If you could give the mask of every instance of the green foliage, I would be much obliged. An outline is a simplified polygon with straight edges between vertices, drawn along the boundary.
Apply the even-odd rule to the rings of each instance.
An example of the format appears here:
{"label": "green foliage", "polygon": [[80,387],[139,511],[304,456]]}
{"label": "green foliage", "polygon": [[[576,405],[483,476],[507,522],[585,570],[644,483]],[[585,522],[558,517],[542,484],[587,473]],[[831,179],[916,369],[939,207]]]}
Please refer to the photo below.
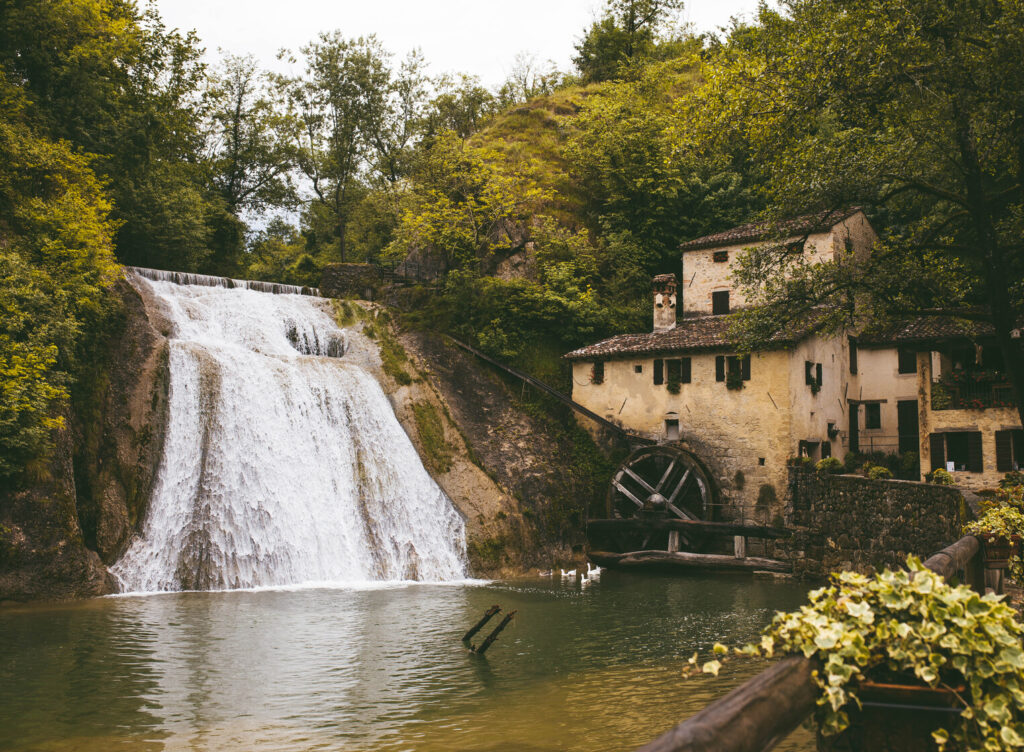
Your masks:
{"label": "green foliage", "polygon": [[880,479],[892,479],[894,476],[891,470],[886,467],[875,465],[868,467],[867,476],[868,478],[877,480]]}
{"label": "green foliage", "polygon": [[871,578],[847,571],[832,576],[832,585],[810,592],[809,604],[794,612],[777,614],[757,645],[747,645],[744,653],[769,657],[777,653],[794,653],[820,660],[822,668],[813,676],[820,693],[815,719],[825,736],[841,732],[849,724],[848,709],[859,704],[858,684],[866,679],[882,681],[910,676],[931,687],[967,686],[960,697],[967,707],[959,717],[951,716],[948,724],[934,735],[940,749],[1013,750],[1024,744],[1024,630],[1012,608],[995,595],[982,596],[965,586],[953,587],[910,556],[907,571],[885,571]]}
{"label": "green foliage", "polygon": [[999,487],[1006,490],[1024,487],[1024,474],[1019,471],[1012,471],[1005,474],[1004,478],[1000,480]]}
{"label": "green foliage", "polygon": [[950,486],[956,485],[953,475],[949,472],[941,468],[937,468],[929,473],[926,477],[926,482],[937,485]]}
{"label": "green foliage", "polygon": [[419,437],[429,466],[437,475],[446,473],[451,470],[455,447],[445,438],[444,423],[440,413],[432,403],[425,401],[413,402],[412,407]]}
{"label": "green foliage", "polygon": [[845,470],[844,463],[836,457],[827,457],[817,461],[815,468],[819,473],[828,474],[842,474]]}
{"label": "green foliage", "polygon": [[981,501],[982,513],[980,517],[964,526],[963,532],[981,537],[986,540],[1001,539],[1009,543],[1012,539],[1015,543],[1008,567],[1011,578],[1018,583],[1024,582],[1024,559],[1021,554],[1020,542],[1024,535],[1024,486],[1011,486],[998,489],[994,499],[986,498]]}
{"label": "green foliage", "polygon": [[659,35],[670,25],[683,4],[680,0],[607,0],[604,15],[592,24],[576,47],[574,62],[586,82],[607,81],[617,78],[626,70],[643,60],[654,56]]}
{"label": "green foliage", "polygon": [[64,424],[60,416],[83,349],[105,320],[107,304],[106,289],[119,274],[112,255],[113,224],[107,219],[110,207],[86,159],[73,153],[66,145],[35,136],[8,107],[19,99],[0,75],[0,94],[5,94],[0,129],[0,291],[0,480],[7,481],[50,450],[52,430]]}

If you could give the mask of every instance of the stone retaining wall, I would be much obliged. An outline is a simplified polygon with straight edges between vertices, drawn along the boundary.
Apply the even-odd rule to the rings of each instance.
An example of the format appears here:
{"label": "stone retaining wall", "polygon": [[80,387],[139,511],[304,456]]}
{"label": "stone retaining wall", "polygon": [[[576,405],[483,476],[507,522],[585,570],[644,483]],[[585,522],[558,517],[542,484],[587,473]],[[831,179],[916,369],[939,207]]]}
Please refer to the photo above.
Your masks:
{"label": "stone retaining wall", "polygon": [[848,569],[866,573],[870,570],[901,566],[909,553],[924,559],[961,537],[961,519],[964,502],[959,489],[903,480],[873,480],[854,475],[826,475],[791,467],[789,479],[792,521],[797,533],[784,544],[794,560],[794,574],[811,577],[822,577],[833,571]]}
{"label": "stone retaining wall", "polygon": [[324,267],[319,287],[321,294],[328,297],[351,298],[374,300],[383,281],[377,268],[368,264],[346,263],[329,264]]}

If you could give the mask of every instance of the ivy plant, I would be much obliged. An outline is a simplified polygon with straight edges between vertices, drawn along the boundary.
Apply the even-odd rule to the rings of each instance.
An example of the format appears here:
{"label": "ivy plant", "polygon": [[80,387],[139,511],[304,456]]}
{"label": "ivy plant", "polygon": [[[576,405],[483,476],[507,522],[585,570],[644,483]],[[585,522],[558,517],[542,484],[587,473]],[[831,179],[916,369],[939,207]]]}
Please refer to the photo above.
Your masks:
{"label": "ivy plant", "polygon": [[[963,533],[987,538],[992,537],[1005,539],[1008,541],[1015,536],[1019,539],[1024,535],[1024,511],[1017,507],[1004,502],[987,505],[980,517],[964,526]],[[1010,577],[1017,583],[1024,583],[1024,563],[1018,546],[1009,560],[1008,569]],[[1005,498],[1010,494],[1002,489],[999,493]]]}
{"label": "ivy plant", "polygon": [[[777,614],[757,644],[748,645],[738,653],[770,657],[777,653],[800,654],[821,663],[813,678],[821,692],[815,719],[824,735],[840,734],[849,725],[848,710],[860,706],[860,683],[870,678],[906,681],[910,677],[929,687],[950,689],[963,702],[964,711],[932,735],[940,750],[1009,750],[1024,747],[1024,630],[1012,608],[995,595],[981,595],[965,586],[951,586],[913,557],[908,557],[908,571],[886,571],[870,577],[848,571],[832,575],[832,584],[809,593],[809,604],[793,612]],[[717,657],[701,669],[714,674],[720,663]]]}

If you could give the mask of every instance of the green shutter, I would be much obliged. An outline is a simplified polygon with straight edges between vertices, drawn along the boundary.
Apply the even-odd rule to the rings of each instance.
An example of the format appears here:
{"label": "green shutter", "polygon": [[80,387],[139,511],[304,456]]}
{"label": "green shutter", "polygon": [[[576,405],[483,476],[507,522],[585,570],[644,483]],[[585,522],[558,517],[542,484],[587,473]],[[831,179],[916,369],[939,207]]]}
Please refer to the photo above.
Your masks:
{"label": "green shutter", "polygon": [[931,469],[945,469],[945,443],[943,434],[939,433],[933,433],[929,436],[931,460]]}
{"label": "green shutter", "polygon": [[1010,472],[1013,468],[1013,458],[1012,431],[995,431],[996,461],[997,472]]}
{"label": "green shutter", "polygon": [[971,472],[983,472],[983,466],[982,435],[980,432],[970,432],[967,434],[968,444],[968,457],[967,470]]}

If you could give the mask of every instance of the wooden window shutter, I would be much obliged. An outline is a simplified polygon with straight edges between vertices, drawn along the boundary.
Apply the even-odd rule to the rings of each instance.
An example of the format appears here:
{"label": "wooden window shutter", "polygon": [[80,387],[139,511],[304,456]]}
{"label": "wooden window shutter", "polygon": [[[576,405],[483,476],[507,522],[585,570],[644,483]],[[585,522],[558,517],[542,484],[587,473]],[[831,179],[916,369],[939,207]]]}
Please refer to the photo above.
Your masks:
{"label": "wooden window shutter", "polygon": [[716,377],[716,381],[725,381],[726,367],[726,361],[725,356],[716,356],[715,363]]}
{"label": "wooden window shutter", "polygon": [[813,372],[814,363],[810,361],[805,361],[805,384],[810,385],[814,384],[814,370]]}
{"label": "wooden window shutter", "polygon": [[749,354],[741,358],[741,378],[745,381],[751,379],[751,358]]}
{"label": "wooden window shutter", "polygon": [[664,382],[664,368],[662,359],[654,359],[653,368],[653,381],[654,385],[662,385]]}
{"label": "wooden window shutter", "polygon": [[817,363],[815,366],[815,382],[818,387],[822,386],[823,382],[823,367],[821,363]]}
{"label": "wooden window shutter", "polygon": [[854,375],[858,373],[858,362],[857,358],[858,354],[857,345],[857,339],[852,336],[848,338],[849,350],[849,367],[850,373]]}
{"label": "wooden window shutter", "polygon": [[982,436],[981,432],[970,432],[967,434],[968,444],[968,457],[967,470],[971,472],[983,472],[983,466]]}
{"label": "wooden window shutter", "polygon": [[691,383],[691,359],[687,357],[680,360],[681,368],[680,383]]}
{"label": "wooden window shutter", "polygon": [[995,437],[996,459],[996,468],[998,472],[1011,472],[1013,468],[1013,454],[1012,431],[995,431]]}
{"label": "wooden window shutter", "polygon": [[604,380],[605,366],[604,361],[596,361],[593,366],[592,373],[592,383],[597,385],[602,384]]}
{"label": "wooden window shutter", "polygon": [[931,470],[940,469],[945,469],[945,442],[943,434],[939,433],[932,433],[929,438],[931,461]]}

